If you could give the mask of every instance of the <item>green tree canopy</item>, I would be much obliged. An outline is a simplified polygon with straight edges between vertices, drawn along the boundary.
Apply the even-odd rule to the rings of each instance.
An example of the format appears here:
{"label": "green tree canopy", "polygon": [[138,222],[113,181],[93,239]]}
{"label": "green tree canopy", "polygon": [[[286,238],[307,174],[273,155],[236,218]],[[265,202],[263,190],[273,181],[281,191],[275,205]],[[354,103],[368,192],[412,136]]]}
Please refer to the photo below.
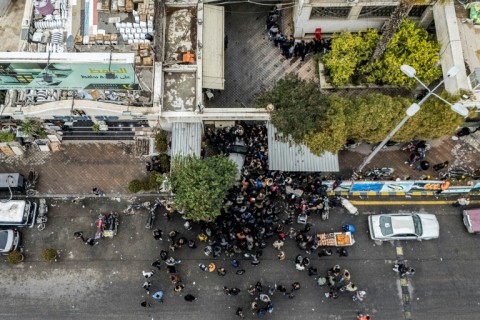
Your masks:
{"label": "green tree canopy", "polygon": [[370,143],[378,142],[385,138],[388,134],[400,121],[405,115],[405,113],[411,102],[407,99],[399,97],[393,97],[377,94],[351,98],[345,109],[346,127],[348,128],[348,138],[358,141],[365,141]]}
{"label": "green tree canopy", "polygon": [[221,214],[225,198],[229,189],[235,185],[237,169],[235,163],[227,157],[223,155],[219,155],[203,159],[194,156],[178,157],[174,158],[172,163],[173,167],[171,179],[172,187],[175,194],[174,205],[178,208],[183,211],[186,218],[196,221],[212,221]]}
{"label": "green tree canopy", "polygon": [[411,66],[417,70],[417,77],[427,84],[437,79],[442,75],[440,67],[437,65],[439,58],[438,53],[440,49],[440,45],[435,41],[433,41],[427,31],[417,26],[415,22],[405,19],[396,33],[388,45],[382,58],[376,60],[372,63],[365,66],[362,70],[368,74],[366,78],[368,82],[401,86],[406,85],[412,86],[416,84],[416,79],[408,78],[400,69],[401,64],[406,64]]}
{"label": "green tree canopy", "polygon": [[[426,102],[422,104],[421,109],[411,118],[407,122],[402,128],[394,137],[394,141],[408,141],[414,138],[431,139],[439,138],[445,135],[451,135],[455,133],[458,127],[465,121],[463,117],[451,110],[450,106],[444,102],[434,97],[430,97]],[[459,100],[459,97],[450,95],[445,92],[440,95],[449,101],[453,103]]]}
{"label": "green tree canopy", "polygon": [[359,74],[359,67],[366,63],[369,59],[380,37],[376,29],[368,29],[365,33],[359,32],[355,34],[348,32],[343,32],[339,34],[334,34],[331,49],[323,58],[324,65],[330,77],[330,80],[333,85],[339,87],[344,86],[352,82],[352,79]]}
{"label": "green tree canopy", "polygon": [[327,118],[326,110],[328,109],[329,101],[319,90],[315,83],[302,80],[295,75],[289,74],[283,79],[279,80],[275,86],[271,90],[263,92],[256,100],[257,107],[264,108],[270,103],[274,105],[274,112],[272,114],[272,122],[279,131],[290,135],[296,142],[303,141],[306,132],[316,132],[322,124]]}
{"label": "green tree canopy", "polygon": [[[327,151],[338,152],[347,139],[375,143],[384,139],[389,133],[406,115],[406,111],[413,101],[402,97],[393,97],[377,94],[346,98],[334,95],[328,96],[323,95],[315,86],[294,76],[290,76],[278,82],[274,88],[261,94],[256,101],[258,107],[264,108],[268,103],[272,103],[275,107],[272,113],[272,122],[279,131],[285,135],[290,135],[296,143],[305,143],[312,152],[319,155]],[[408,121],[404,127],[392,139],[396,141],[407,141],[417,137],[427,139],[432,139],[453,133],[462,122],[463,118],[452,111],[448,105],[432,96],[421,107],[420,111]],[[443,94],[442,96],[449,101],[454,102],[459,98]]]}
{"label": "green tree canopy", "polygon": [[399,28],[388,43],[386,50],[381,58],[368,61],[380,40],[380,37],[377,30],[371,29],[366,32],[356,34],[345,32],[333,35],[331,49],[322,59],[330,81],[334,86],[341,87],[353,82],[357,79],[362,79],[368,83],[385,84],[401,86],[411,86],[416,83],[414,79],[408,77],[401,72],[400,68],[401,64],[407,64],[415,68],[417,72],[417,77],[427,84],[441,77],[441,70],[437,65],[440,45],[431,39],[430,35],[423,29],[417,26],[415,22],[405,19],[401,24]]}

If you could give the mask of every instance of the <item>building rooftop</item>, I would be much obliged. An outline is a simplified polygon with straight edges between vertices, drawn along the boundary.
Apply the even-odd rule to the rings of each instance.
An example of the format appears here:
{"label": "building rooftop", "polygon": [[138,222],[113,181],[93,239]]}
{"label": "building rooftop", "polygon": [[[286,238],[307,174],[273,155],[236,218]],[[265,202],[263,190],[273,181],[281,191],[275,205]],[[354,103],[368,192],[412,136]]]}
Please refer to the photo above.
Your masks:
{"label": "building rooftop", "polygon": [[23,1],[13,1],[10,5],[6,12],[5,16],[0,18],[0,52],[15,51],[19,51],[19,41],[13,41],[13,39],[20,39],[21,29],[21,24],[19,23],[22,19],[24,14],[25,2]]}

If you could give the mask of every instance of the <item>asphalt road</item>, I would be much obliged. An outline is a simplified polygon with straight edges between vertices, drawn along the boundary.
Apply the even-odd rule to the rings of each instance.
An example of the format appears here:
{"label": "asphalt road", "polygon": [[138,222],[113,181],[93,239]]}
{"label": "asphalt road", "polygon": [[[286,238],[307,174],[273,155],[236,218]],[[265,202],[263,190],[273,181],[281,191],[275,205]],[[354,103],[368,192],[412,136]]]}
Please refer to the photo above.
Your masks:
{"label": "asphalt road", "polygon": [[[183,261],[179,268],[186,288],[182,293],[175,293],[164,268],[154,275],[152,291],[164,290],[166,295],[164,304],[152,301],[152,308],[142,308],[139,303],[145,299],[142,270],[151,270],[150,263],[158,258],[159,250],[168,247],[167,237],[161,242],[155,242],[150,231],[144,228],[148,212],[140,211],[133,215],[122,215],[118,235],[112,239],[102,239],[99,245],[91,247],[72,237],[75,231],[83,230],[87,236],[93,236],[95,229],[95,219],[97,211],[123,210],[126,206],[124,201],[102,198],[85,200],[85,208],[63,200],[50,201],[49,221],[46,230],[23,229],[26,261],[16,266],[3,262],[0,282],[3,293],[0,302],[0,319],[189,319],[200,316],[206,319],[234,319],[236,307],[243,307],[247,319],[256,317],[248,310],[252,299],[245,289],[258,281],[289,285],[295,281],[300,282],[302,287],[292,301],[279,293],[273,295],[274,312],[265,317],[272,319],[353,319],[357,311],[369,312],[376,319],[405,319],[400,279],[390,268],[397,258],[395,244],[387,242],[379,245],[370,239],[367,230],[367,214],[387,211],[412,210],[436,213],[441,227],[440,240],[402,242],[405,259],[418,271],[409,281],[411,319],[476,319],[479,309],[479,294],[480,282],[474,272],[479,269],[480,253],[477,248],[478,236],[468,234],[461,223],[460,209],[449,206],[405,206],[360,206],[361,216],[347,215],[342,209],[333,209],[329,220],[325,222],[316,216],[309,219],[314,225],[311,231],[337,231],[346,222],[357,226],[356,243],[348,249],[349,257],[325,257],[311,256],[312,264],[322,273],[337,263],[351,272],[353,282],[368,294],[363,302],[353,302],[347,293],[336,300],[328,300],[323,296],[327,289],[316,285],[314,277],[309,277],[306,271],[297,271],[291,259],[300,252],[293,240],[288,239],[285,246],[288,260],[278,261],[270,240],[259,266],[253,267],[248,260],[241,260],[241,265],[247,272],[242,276],[236,274],[228,261],[222,258],[215,260],[216,266],[226,266],[227,274],[224,278],[214,273],[203,272],[197,267],[200,262],[207,264],[213,261],[205,256],[201,245],[196,249],[183,248],[172,254]],[[156,223],[165,233],[176,228],[188,238],[196,237],[198,226],[192,231],[185,230],[178,215],[169,223],[158,214]],[[58,262],[48,263],[42,260],[41,251],[49,246],[58,249],[61,255]],[[241,288],[242,292],[236,297],[226,296],[221,289],[225,286]],[[188,293],[195,295],[199,299],[191,303],[184,301],[183,296]]]}

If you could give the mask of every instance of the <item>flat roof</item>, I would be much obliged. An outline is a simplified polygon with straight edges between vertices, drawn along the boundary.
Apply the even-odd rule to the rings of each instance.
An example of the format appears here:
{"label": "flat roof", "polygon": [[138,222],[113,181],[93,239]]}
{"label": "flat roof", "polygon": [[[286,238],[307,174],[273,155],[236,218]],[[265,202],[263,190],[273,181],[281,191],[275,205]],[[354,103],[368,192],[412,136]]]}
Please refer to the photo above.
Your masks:
{"label": "flat roof", "polygon": [[0,34],[0,52],[13,51],[18,51],[19,49],[21,29],[22,25],[21,24],[24,14],[25,5],[25,1],[12,1],[6,13],[0,20],[0,30],[2,30]]}

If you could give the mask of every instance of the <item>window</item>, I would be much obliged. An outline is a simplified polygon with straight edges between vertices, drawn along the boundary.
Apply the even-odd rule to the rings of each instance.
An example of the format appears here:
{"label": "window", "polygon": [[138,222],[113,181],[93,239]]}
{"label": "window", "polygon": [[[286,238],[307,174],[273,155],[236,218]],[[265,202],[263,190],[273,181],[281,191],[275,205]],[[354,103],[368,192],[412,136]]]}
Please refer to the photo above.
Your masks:
{"label": "window", "polygon": [[363,6],[359,16],[359,18],[385,17],[390,17],[394,10],[395,10],[396,6]]}
{"label": "window", "polygon": [[380,225],[380,229],[383,236],[387,236],[393,234],[393,230],[391,222],[391,217],[387,216],[381,216],[380,219],[379,223]]}
{"label": "window", "polygon": [[415,5],[410,11],[408,15],[411,17],[415,17],[420,18],[428,7],[428,5]]}
{"label": "window", "polygon": [[423,233],[422,223],[420,217],[417,215],[415,214],[412,216],[415,227],[415,231],[416,235],[421,236]]}
{"label": "window", "polygon": [[351,7],[313,7],[312,10],[311,14],[310,19],[317,18],[344,18],[348,17]]}

